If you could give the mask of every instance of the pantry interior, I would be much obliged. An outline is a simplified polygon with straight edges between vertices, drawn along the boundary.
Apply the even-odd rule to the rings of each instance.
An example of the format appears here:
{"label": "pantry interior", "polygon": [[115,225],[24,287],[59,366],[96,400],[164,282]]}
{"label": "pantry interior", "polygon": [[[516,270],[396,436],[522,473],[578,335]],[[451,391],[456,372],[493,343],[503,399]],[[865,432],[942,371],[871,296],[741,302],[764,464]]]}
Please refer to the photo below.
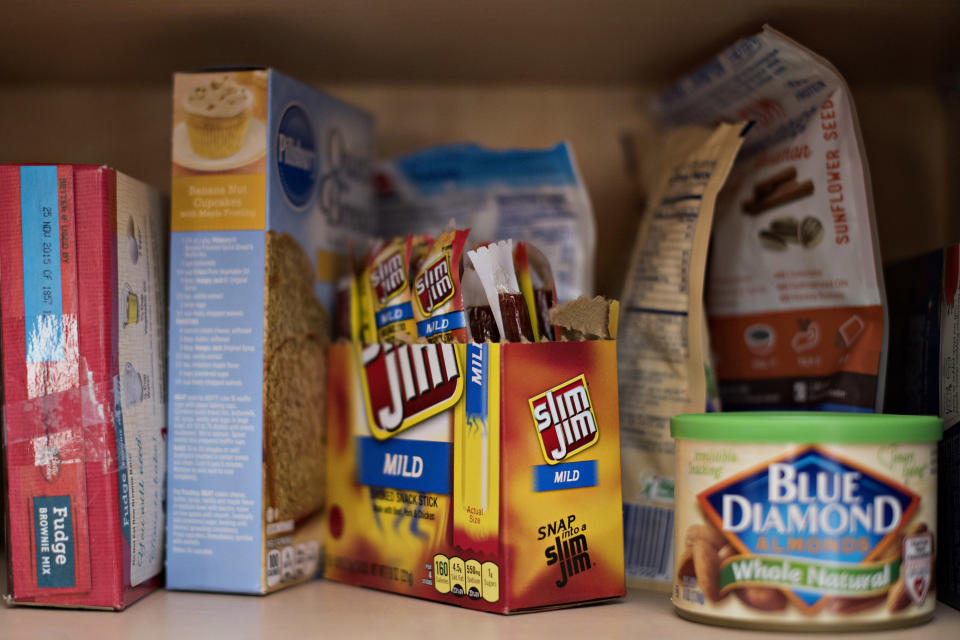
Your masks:
{"label": "pantry interior", "polygon": [[[960,185],[953,177],[960,164],[960,48],[953,37],[960,25],[960,4],[947,2],[829,2],[821,0],[662,3],[609,0],[452,3],[436,0],[347,2],[180,0],[160,4],[94,0],[84,3],[11,2],[0,28],[0,161],[108,163],[166,191],[169,187],[172,73],[214,65],[270,65],[370,110],[377,118],[378,154],[391,156],[442,142],[473,141],[492,147],[545,147],[563,139],[571,141],[598,220],[596,292],[618,297],[642,206],[651,128],[644,115],[645,104],[655,93],[727,45],[768,23],[833,62],[852,88],[869,163],[883,261],[895,261],[960,240]],[[460,629],[463,635],[589,633],[617,636],[635,635],[644,624],[653,637],[680,637],[693,628],[674,616],[664,595],[632,592],[624,603],[506,619],[333,584],[313,583],[262,599],[158,592],[121,615],[98,618],[96,628],[164,637],[187,633],[221,637],[311,629],[352,635],[393,632],[411,636],[433,629]],[[87,628],[88,614],[3,609],[0,626],[25,633],[26,629]],[[941,605],[932,626],[899,632],[902,637],[953,637],[960,626],[960,613]],[[734,632],[698,627],[709,637],[723,637]]]}

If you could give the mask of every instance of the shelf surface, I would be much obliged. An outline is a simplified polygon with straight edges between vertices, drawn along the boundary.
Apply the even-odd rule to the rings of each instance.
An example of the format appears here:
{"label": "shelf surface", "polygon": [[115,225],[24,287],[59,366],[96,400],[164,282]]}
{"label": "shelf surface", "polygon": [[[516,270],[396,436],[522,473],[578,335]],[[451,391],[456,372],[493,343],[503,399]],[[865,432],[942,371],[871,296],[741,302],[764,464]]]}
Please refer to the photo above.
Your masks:
{"label": "shelf surface", "polygon": [[[606,604],[553,611],[508,616],[470,611],[457,607],[323,581],[316,581],[264,597],[159,591],[119,613],[23,608],[0,608],[0,636],[7,640],[65,637],[67,631],[71,640],[136,637],[140,640],[197,638],[304,637],[420,639],[455,633],[458,640],[523,637],[616,638],[688,639],[692,637],[711,639],[743,638],[745,631],[704,626],[682,620],[674,614],[666,594],[630,590],[624,600]],[[960,634],[960,612],[939,602],[934,620],[926,625],[882,633],[884,639],[955,640]],[[794,639],[829,637],[822,634],[789,634],[782,637]],[[749,634],[758,637],[770,637],[770,632]]]}

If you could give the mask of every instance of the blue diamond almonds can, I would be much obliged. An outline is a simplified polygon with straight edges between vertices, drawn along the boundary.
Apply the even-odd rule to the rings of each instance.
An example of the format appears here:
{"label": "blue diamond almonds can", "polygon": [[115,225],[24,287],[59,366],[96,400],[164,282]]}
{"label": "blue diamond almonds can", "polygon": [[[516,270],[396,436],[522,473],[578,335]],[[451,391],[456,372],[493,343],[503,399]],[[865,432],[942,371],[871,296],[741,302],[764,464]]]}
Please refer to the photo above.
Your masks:
{"label": "blue diamond almonds can", "polygon": [[672,599],[679,616],[701,622],[748,628],[809,630],[876,629],[917,624],[932,617],[935,604],[936,444],[942,433],[942,421],[934,417],[869,414],[756,412],[680,415],[670,425],[676,442],[675,566]]}

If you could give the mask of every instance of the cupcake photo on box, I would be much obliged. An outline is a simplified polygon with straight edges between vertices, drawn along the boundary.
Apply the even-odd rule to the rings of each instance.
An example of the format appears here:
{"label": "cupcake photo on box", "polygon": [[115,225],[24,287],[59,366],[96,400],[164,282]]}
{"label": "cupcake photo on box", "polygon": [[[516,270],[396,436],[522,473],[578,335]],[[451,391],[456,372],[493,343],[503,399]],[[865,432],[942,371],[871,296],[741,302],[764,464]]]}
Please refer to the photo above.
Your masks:
{"label": "cupcake photo on box", "polygon": [[175,163],[187,169],[197,171],[220,171],[240,168],[259,160],[265,155],[265,101],[256,99],[265,87],[259,87],[259,72],[246,71],[227,73],[220,72],[196,74],[192,83],[174,92],[174,111],[173,158]]}

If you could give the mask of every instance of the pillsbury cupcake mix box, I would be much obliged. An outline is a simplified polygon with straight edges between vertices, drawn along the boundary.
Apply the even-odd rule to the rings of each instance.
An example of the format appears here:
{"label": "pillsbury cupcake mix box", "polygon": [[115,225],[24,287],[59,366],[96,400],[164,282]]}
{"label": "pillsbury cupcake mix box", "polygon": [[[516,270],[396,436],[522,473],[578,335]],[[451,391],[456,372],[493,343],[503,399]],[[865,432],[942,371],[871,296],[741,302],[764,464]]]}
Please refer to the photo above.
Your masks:
{"label": "pillsbury cupcake mix box", "polygon": [[264,593],[313,577],[319,568],[323,536],[320,518],[325,503],[324,445],[326,354],[334,311],[335,285],[343,254],[350,242],[370,235],[374,222],[373,195],[368,167],[373,151],[373,119],[366,113],[269,69],[176,74],[174,82],[171,253],[169,443],[167,587],[179,589]]}
{"label": "pillsbury cupcake mix box", "polygon": [[622,596],[625,592],[615,340],[593,340],[581,342],[333,345],[329,365],[341,374],[329,377],[327,530],[324,576],[334,580],[496,613],[559,607]]}

